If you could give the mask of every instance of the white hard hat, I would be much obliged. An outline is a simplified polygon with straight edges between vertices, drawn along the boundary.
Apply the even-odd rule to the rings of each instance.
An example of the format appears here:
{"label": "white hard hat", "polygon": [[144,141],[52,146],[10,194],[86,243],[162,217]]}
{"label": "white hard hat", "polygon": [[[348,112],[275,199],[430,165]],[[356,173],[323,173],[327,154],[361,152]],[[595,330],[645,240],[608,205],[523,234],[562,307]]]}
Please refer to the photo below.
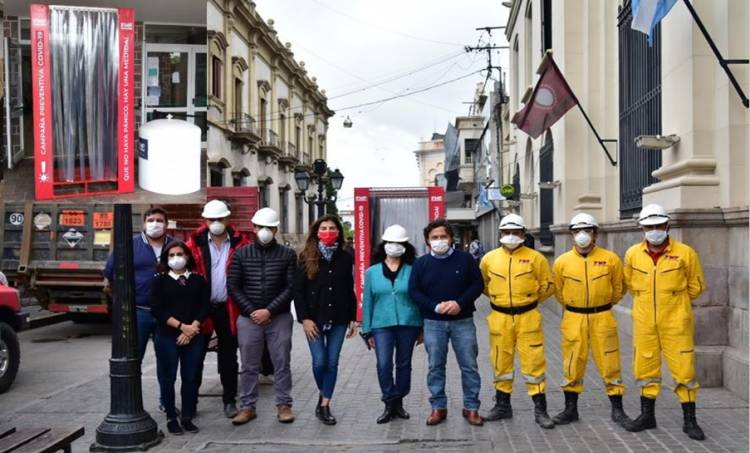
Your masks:
{"label": "white hard hat", "polygon": [[207,203],[203,208],[202,217],[209,219],[216,219],[221,218],[228,217],[231,213],[227,206],[223,201],[219,200],[212,200]]}
{"label": "white hard hat", "polygon": [[666,211],[661,205],[655,204],[649,204],[642,209],[639,216],[638,221],[639,224],[645,226],[662,224],[669,221],[669,216]]}
{"label": "white hard hat", "polygon": [[574,216],[571,220],[569,226],[569,230],[574,230],[588,228],[598,228],[599,226],[597,222],[594,217],[586,213],[579,213]]}
{"label": "white hard hat", "polygon": [[525,223],[522,217],[516,214],[509,214],[502,218],[500,223],[499,230],[505,230],[526,229]]}
{"label": "white hard hat", "polygon": [[408,242],[409,238],[406,229],[400,225],[395,224],[388,227],[384,232],[382,236],[382,240],[388,242]]}
{"label": "white hard hat", "polygon": [[261,209],[256,212],[251,220],[254,225],[260,226],[273,227],[277,227],[280,223],[279,217],[278,213],[274,210],[270,208],[266,207]]}

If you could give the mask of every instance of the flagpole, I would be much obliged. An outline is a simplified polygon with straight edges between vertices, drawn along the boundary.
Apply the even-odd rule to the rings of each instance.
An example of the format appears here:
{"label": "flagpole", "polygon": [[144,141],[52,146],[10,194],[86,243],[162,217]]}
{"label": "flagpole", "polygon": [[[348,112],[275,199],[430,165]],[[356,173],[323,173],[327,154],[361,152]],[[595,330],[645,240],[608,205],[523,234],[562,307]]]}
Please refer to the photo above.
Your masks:
{"label": "flagpole", "polygon": [[[575,100],[578,107],[594,134],[597,140],[602,147],[608,159],[613,166],[617,166],[617,163],[611,156],[604,143],[605,140],[603,140],[598,133],[584,109],[582,107],[580,102],[575,94],[571,88],[571,92]],[[617,140],[607,140],[605,141],[610,141],[617,142]]]}

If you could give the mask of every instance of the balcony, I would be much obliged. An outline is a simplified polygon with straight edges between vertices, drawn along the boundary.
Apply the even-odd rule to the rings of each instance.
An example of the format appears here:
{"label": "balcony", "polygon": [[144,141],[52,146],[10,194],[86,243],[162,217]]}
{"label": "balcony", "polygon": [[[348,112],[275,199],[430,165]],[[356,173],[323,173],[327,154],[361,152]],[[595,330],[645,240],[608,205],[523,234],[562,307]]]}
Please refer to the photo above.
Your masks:
{"label": "balcony", "polygon": [[271,157],[275,157],[277,158],[282,156],[282,146],[279,142],[278,134],[272,130],[269,130],[266,137],[264,137],[260,144],[259,148],[259,152],[263,154],[269,155]]}
{"label": "balcony", "polygon": [[295,164],[298,162],[297,151],[296,146],[291,142],[287,142],[284,152],[279,158],[280,161],[286,163],[291,164]]}
{"label": "balcony", "polygon": [[255,119],[246,113],[234,115],[231,121],[233,131],[230,131],[230,140],[234,140],[249,144],[254,144],[261,140],[261,135],[258,129]]}

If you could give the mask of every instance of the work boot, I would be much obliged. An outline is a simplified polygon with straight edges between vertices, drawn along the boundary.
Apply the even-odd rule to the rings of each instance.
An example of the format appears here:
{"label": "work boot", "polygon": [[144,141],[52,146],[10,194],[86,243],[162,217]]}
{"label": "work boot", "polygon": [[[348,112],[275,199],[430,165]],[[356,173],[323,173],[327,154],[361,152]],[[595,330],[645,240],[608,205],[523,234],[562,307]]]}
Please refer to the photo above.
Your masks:
{"label": "work boot", "polygon": [[579,417],[577,409],[578,393],[566,391],[564,392],[565,402],[565,409],[553,417],[552,419],[555,424],[560,425],[568,424],[579,420]]}
{"label": "work boot", "polygon": [[545,429],[552,429],[555,425],[548,415],[547,410],[546,397],[544,393],[538,393],[540,394],[532,395],[532,399],[534,403],[534,410],[535,422],[541,427]]}
{"label": "work boot", "polygon": [[610,395],[609,397],[611,404],[611,418],[614,422],[624,426],[625,423],[631,421],[625,412],[623,408],[622,399],[622,395]]}
{"label": "work boot", "polygon": [[485,420],[490,421],[494,421],[508,418],[512,418],[513,415],[510,400],[510,393],[506,393],[501,391],[496,391],[495,401],[496,401],[495,405],[484,417]]}
{"label": "work boot", "polygon": [[382,424],[387,423],[393,419],[395,415],[394,412],[394,401],[384,401],[385,407],[383,412],[377,419],[377,424]]}
{"label": "work boot", "polygon": [[632,432],[639,432],[648,429],[652,429],[657,427],[654,411],[655,407],[655,399],[649,398],[641,395],[641,414],[634,420],[625,422],[624,426],[627,431]]}
{"label": "work boot", "polygon": [[403,419],[408,419],[410,418],[410,414],[403,408],[403,399],[401,398],[397,398],[399,399],[394,400],[392,409],[395,416],[396,416]]}
{"label": "work boot", "polygon": [[682,403],[683,415],[684,417],[683,432],[687,434],[692,439],[703,441],[705,438],[704,432],[697,423],[696,416],[696,406],[694,402]]}

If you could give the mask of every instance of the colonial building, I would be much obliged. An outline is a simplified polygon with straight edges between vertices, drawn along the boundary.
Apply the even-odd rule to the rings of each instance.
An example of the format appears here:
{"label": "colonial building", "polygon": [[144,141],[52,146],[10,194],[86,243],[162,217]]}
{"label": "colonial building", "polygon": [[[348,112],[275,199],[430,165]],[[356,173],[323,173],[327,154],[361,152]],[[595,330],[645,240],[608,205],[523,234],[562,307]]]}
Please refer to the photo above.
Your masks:
{"label": "colonial building", "polygon": [[[679,1],[655,32],[652,47],[643,35],[631,29],[631,0],[610,1],[572,0],[513,0],[506,31],[511,53],[509,75],[510,117],[521,108],[523,92],[537,81],[535,70],[548,48],[602,138],[619,141],[607,147],[618,163],[611,165],[578,108],[572,110],[535,141],[512,125],[509,135],[511,165],[504,174],[505,181],[517,181],[522,191],[520,211],[540,241],[558,255],[572,246],[566,224],[576,212],[589,212],[602,223],[600,243],[622,255],[628,246],[643,239],[633,219],[645,203],[661,203],[671,212],[671,235],[693,246],[700,253],[709,289],[694,304],[698,377],[703,386],[724,386],[747,401],[748,395],[748,152],[750,148],[750,111],[744,107],[685,5]],[[691,1],[725,58],[746,58],[750,51],[747,26],[750,21],[750,6],[746,0],[729,0],[717,3],[709,0]],[[663,151],[638,148],[634,139],[640,135],[674,135],[680,141]],[[732,65],[741,86],[750,91],[750,71],[746,66]],[[629,329],[630,297],[616,307],[622,326]]]}
{"label": "colonial building", "polygon": [[208,181],[210,186],[259,186],[261,195],[261,205],[271,207],[279,212],[281,217],[280,231],[292,242],[297,240],[315,218],[315,207],[306,205],[302,193],[298,192],[294,179],[295,167],[309,166],[315,159],[326,159],[326,137],[328,122],[333,113],[327,106],[325,92],[320,90],[315,78],[308,75],[304,62],[295,60],[291,43],[281,43],[271,19],[265,20],[260,17],[252,1],[209,0],[207,4],[208,50],[209,55],[208,76]]}
{"label": "colonial building", "polygon": [[430,186],[443,185],[444,177],[444,162],[445,158],[444,143],[444,135],[437,133],[433,133],[430,140],[423,141],[418,144],[419,148],[414,151],[419,171],[419,186]]}

